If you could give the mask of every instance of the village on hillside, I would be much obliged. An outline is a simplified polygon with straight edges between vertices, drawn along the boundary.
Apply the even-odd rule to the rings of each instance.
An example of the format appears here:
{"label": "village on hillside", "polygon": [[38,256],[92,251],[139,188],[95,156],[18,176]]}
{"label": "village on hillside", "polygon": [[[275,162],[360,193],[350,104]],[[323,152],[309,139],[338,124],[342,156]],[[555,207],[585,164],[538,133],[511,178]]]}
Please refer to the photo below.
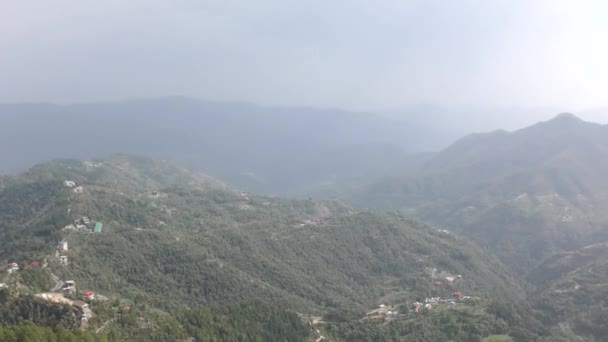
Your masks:
{"label": "village on hillside", "polygon": [[[54,256],[50,259],[55,261],[50,263],[46,257],[43,262],[36,260],[21,265],[14,261],[10,261],[6,269],[7,273],[6,283],[0,283],[0,290],[5,289],[9,289],[11,285],[10,276],[23,270],[34,268],[44,268],[49,270],[52,279],[54,283],[48,292],[35,293],[34,296],[39,299],[55,304],[61,304],[70,306],[76,309],[80,314],[81,328],[88,328],[90,319],[95,315],[90,306],[93,302],[101,302],[108,301],[108,298],[89,289],[79,291],[75,280],[63,280],[56,276],[52,269],[53,265],[62,268],[69,267],[70,263],[78,261],[71,260],[69,256],[70,248],[69,242],[65,237],[55,243]],[[77,219],[62,228],[62,232],[77,232],[95,234],[101,234],[104,228],[102,221],[92,220],[86,216],[75,215],[70,208],[67,212]],[[76,196],[83,194],[85,190],[84,186],[75,184],[76,182],[69,180],[65,180],[62,184]],[[119,309],[123,312],[128,312],[130,308],[129,305],[124,305]],[[99,167],[94,164],[89,167]]]}
{"label": "village on hillside", "polygon": [[416,314],[422,311],[440,311],[448,309],[456,309],[460,306],[465,307],[475,307],[481,298],[469,295],[465,295],[458,289],[459,283],[463,278],[462,275],[453,275],[444,271],[439,271],[435,268],[427,267],[426,271],[435,293],[441,293],[446,294],[443,296],[427,297],[423,299],[419,297],[408,303],[389,304],[383,303],[378,305],[378,307],[368,312],[365,319],[379,320],[390,320],[402,317],[407,317],[411,314]]}

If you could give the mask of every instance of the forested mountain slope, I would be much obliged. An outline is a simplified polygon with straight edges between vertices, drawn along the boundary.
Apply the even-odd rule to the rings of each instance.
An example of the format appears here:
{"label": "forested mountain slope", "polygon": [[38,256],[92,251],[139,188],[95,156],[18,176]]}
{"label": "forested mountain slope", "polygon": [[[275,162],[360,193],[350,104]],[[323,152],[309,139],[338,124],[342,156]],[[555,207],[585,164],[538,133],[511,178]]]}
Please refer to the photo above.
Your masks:
{"label": "forested mountain slope", "polygon": [[[497,314],[483,308],[490,302],[521,303],[525,294],[507,269],[493,257],[464,238],[404,218],[396,213],[379,213],[353,209],[337,201],[288,200],[235,191],[212,179],[166,163],[121,155],[107,159],[83,162],[74,160],[59,161],[40,165],[21,175],[3,179],[0,188],[0,258],[23,266],[33,260],[48,261],[48,267],[58,278],[74,280],[79,289],[91,289],[116,301],[136,302],[140,319],[163,322],[153,326],[173,336],[194,335],[197,319],[187,315],[209,315],[202,313],[181,313],[186,310],[255,300],[305,315],[324,316],[335,324],[332,329],[343,329],[341,321],[356,323],[380,303],[409,306],[411,302],[434,296],[449,298],[457,291],[477,299],[476,318],[468,323],[462,322],[436,336],[454,336],[463,341],[472,336],[479,338],[491,333],[504,333],[522,325],[499,323]],[[6,282],[26,293],[35,287],[24,277],[31,269],[4,276]],[[69,250],[59,253],[69,258],[68,266],[62,266],[54,251],[62,238],[69,244]],[[91,324],[101,328],[104,317],[113,317],[102,303],[92,307],[100,313]],[[464,325],[476,326],[482,321],[493,322],[473,335]],[[152,308],[175,314],[176,319],[148,311]],[[136,321],[122,320],[115,327],[137,325]],[[343,333],[327,331],[336,339],[348,339]],[[114,332],[116,339],[124,338],[126,329]],[[298,331],[292,323],[285,322],[290,331]],[[400,335],[406,338],[413,332],[403,331]],[[418,321],[415,314],[404,319]],[[423,324],[441,324],[439,320]],[[83,215],[91,220],[86,224]],[[443,315],[451,316],[449,309]]]}
{"label": "forested mountain slope", "polygon": [[572,250],[596,241],[608,240],[607,218],[604,210],[608,205],[608,181],[605,175],[608,171],[608,127],[583,121],[570,114],[560,114],[555,118],[512,133],[502,131],[465,137],[433,157],[412,176],[392,179],[369,187],[357,196],[356,201],[361,204],[405,210],[426,221],[445,226],[470,236],[491,249],[517,271],[525,273],[554,252]]}
{"label": "forested mountain slope", "polygon": [[606,324],[608,305],[608,243],[598,243],[573,251],[560,253],[552,257],[530,273],[528,279],[537,286],[538,290],[532,296],[536,309],[541,315],[546,326],[552,326],[561,333],[568,336],[581,336],[587,341],[603,341],[607,333]]}

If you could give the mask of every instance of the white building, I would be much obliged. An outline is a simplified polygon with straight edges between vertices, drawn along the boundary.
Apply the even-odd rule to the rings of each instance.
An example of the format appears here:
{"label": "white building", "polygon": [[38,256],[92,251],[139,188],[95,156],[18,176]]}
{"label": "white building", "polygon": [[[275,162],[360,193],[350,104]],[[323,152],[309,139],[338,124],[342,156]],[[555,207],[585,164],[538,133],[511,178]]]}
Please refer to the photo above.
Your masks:
{"label": "white building", "polygon": [[71,280],[67,280],[69,281],[65,281],[62,287],[62,290],[70,293],[74,293],[76,290],[76,288],[75,281]]}
{"label": "white building", "polygon": [[9,274],[11,274],[15,272],[19,271],[19,268],[20,269],[18,264],[13,262],[14,263],[10,263],[8,268],[7,270]]}

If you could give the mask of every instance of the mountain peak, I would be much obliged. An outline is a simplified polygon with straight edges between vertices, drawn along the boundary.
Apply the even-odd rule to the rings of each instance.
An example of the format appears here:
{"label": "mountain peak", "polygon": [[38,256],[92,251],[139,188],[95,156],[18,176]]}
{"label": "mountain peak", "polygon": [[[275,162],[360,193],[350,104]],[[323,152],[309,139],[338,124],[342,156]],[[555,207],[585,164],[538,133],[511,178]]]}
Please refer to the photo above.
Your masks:
{"label": "mountain peak", "polygon": [[571,113],[567,112],[563,112],[554,117],[553,119],[549,120],[549,122],[557,121],[562,122],[582,122],[583,120]]}

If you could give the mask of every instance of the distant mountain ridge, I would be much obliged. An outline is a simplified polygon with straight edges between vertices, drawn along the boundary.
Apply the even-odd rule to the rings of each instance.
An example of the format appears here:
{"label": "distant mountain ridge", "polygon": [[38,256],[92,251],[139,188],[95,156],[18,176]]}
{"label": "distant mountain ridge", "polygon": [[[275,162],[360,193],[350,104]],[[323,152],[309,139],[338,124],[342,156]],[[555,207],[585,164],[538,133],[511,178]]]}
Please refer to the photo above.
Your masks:
{"label": "distant mountain ridge", "polygon": [[161,159],[174,160],[212,175],[240,188],[265,193],[291,195],[311,195],[329,188],[356,187],[366,184],[363,180],[378,179],[410,165],[413,153],[436,150],[441,136],[431,130],[366,113],[348,112],[343,110],[288,107],[265,107],[247,104],[209,102],[179,97],[167,97],[116,102],[65,105],[43,104],[0,104],[0,173],[21,171],[38,162],[64,158],[87,158],[105,156],[117,153],[131,153]]}

